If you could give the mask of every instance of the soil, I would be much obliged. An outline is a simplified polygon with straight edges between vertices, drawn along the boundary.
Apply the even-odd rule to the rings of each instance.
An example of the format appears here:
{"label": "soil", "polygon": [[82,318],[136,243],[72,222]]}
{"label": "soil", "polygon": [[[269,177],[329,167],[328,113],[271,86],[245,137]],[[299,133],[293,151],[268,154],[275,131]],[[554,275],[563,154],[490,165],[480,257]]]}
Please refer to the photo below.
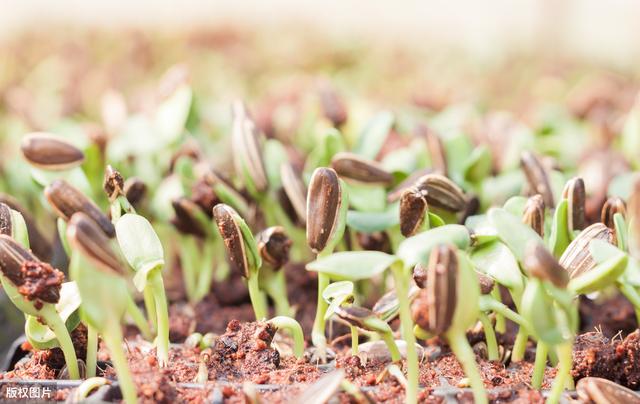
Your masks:
{"label": "soil", "polygon": [[64,280],[64,274],[60,271],[54,268],[50,264],[34,261],[25,261],[21,268],[21,282],[19,283],[18,292],[29,300],[34,302],[34,306],[38,309],[43,306],[43,302],[50,303],[57,303],[60,297],[60,291],[62,283]]}

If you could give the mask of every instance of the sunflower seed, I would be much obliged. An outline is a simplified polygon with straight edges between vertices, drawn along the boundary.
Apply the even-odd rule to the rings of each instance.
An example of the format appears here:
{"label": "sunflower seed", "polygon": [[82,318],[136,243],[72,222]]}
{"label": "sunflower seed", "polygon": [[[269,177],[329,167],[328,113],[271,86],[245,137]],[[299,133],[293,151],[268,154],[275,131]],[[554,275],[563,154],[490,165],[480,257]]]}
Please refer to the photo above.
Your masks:
{"label": "sunflower seed", "polygon": [[356,235],[359,244],[364,250],[373,251],[379,251],[391,254],[391,241],[387,233],[383,231],[369,233],[357,232]]}
{"label": "sunflower seed", "polygon": [[364,158],[355,154],[346,152],[342,152],[337,154],[333,157],[331,165],[333,169],[342,177],[356,181],[367,183],[373,183],[387,185],[393,183],[393,175],[387,171],[378,163]]}
{"label": "sunflower seed", "polygon": [[586,377],[577,382],[576,390],[580,399],[586,402],[597,404],[636,404],[640,403],[640,395],[635,392],[612,381],[603,378],[593,377]]}
{"label": "sunflower seed", "polygon": [[386,322],[377,317],[373,311],[362,307],[354,306],[339,306],[335,308],[335,313],[339,318],[356,327],[366,330],[376,332],[390,332],[391,330]]}
{"label": "sunflower seed", "polygon": [[76,212],[83,212],[96,222],[108,237],[111,238],[115,236],[115,229],[112,223],[102,211],[87,197],[80,191],[72,186],[64,180],[55,180],[46,187],[44,193],[49,203],[59,216],[67,222]]}
{"label": "sunflower seed", "polygon": [[271,265],[275,269],[279,269],[285,265],[289,260],[289,252],[292,245],[292,241],[287,235],[283,227],[277,226],[269,227],[258,234],[256,239],[259,252],[263,260]]}
{"label": "sunflower seed", "polygon": [[196,203],[184,197],[180,197],[173,200],[172,205],[175,213],[175,217],[171,219],[171,223],[181,232],[185,234],[190,234],[203,239],[207,233],[202,224],[196,217],[200,208]]}
{"label": "sunflower seed", "polygon": [[62,139],[47,133],[39,132],[29,134],[24,137],[21,145],[21,149],[24,156],[29,163],[34,166],[49,170],[65,170],[79,166],[83,162],[85,157],[83,152],[71,144]]}
{"label": "sunflower seed", "polygon": [[527,179],[530,188],[534,193],[541,194],[547,208],[555,208],[554,198],[548,177],[547,171],[537,156],[531,152],[526,151],[521,154],[521,167]]}
{"label": "sunflower seed", "polygon": [[346,122],[348,116],[346,107],[343,101],[332,87],[327,83],[320,87],[319,95],[321,108],[325,117],[332,123],[334,127],[338,128]]}
{"label": "sunflower seed", "polygon": [[467,200],[464,193],[460,187],[448,178],[439,174],[427,174],[418,179],[415,185],[420,191],[426,191],[426,200],[430,206],[452,212],[457,212],[464,211],[467,205]]}
{"label": "sunflower seed", "polygon": [[412,276],[415,283],[421,289],[426,287],[427,283],[427,267],[422,264],[423,263],[420,263],[416,264],[413,270],[413,274]]}
{"label": "sunflower seed", "polygon": [[123,189],[126,199],[134,206],[139,204],[145,196],[147,191],[147,187],[145,183],[141,180],[134,177],[129,177],[124,183],[124,187]]}
{"label": "sunflower seed", "polygon": [[406,237],[410,237],[416,234],[420,229],[425,220],[429,220],[426,217],[428,210],[428,203],[426,198],[427,194],[427,190],[421,190],[416,187],[411,187],[404,191],[400,199],[400,227],[402,235]]}
{"label": "sunflower seed", "polygon": [[31,261],[35,262],[39,261],[32,253],[24,248],[8,235],[2,234],[0,237],[0,269],[4,275],[14,284],[17,286],[21,286],[24,282],[21,270],[24,263]]}
{"label": "sunflower seed", "polygon": [[584,182],[581,177],[575,177],[567,182],[563,191],[563,198],[567,199],[568,203],[568,210],[569,214],[568,218],[570,231],[583,230],[586,226],[585,210],[586,208],[586,194]]}
{"label": "sunflower seed", "polygon": [[455,249],[450,246],[441,244],[434,248],[430,255],[427,270],[427,280],[426,288],[421,290],[414,304],[418,303],[418,310],[422,304],[423,306],[421,310],[426,310],[426,324],[421,324],[421,327],[430,332],[439,335],[447,331],[451,325],[457,304],[457,287],[458,263]]}
{"label": "sunflower seed", "polygon": [[441,139],[433,130],[423,125],[419,125],[417,129],[417,134],[426,140],[427,149],[431,160],[432,166],[436,172],[446,176],[447,174],[447,167],[446,152]]}
{"label": "sunflower seed", "polygon": [[117,274],[122,274],[123,270],[120,262],[116,254],[110,245],[110,241],[102,230],[94,220],[83,212],[78,212],[73,215],[67,225],[67,237],[71,245],[80,252],[95,265],[106,272]]}
{"label": "sunflower seed", "polygon": [[110,201],[112,202],[119,196],[124,194],[124,180],[121,174],[110,165],[106,166],[103,183],[103,188],[107,195]]}
{"label": "sunflower seed", "polygon": [[568,246],[560,258],[559,263],[568,271],[570,279],[572,279],[583,273],[587,272],[595,267],[596,263],[589,251],[589,245],[592,240],[597,239],[603,240],[610,243],[614,243],[614,232],[602,223],[594,223],[582,231],[578,235]]}
{"label": "sunflower seed", "polygon": [[264,192],[268,186],[268,182],[259,143],[259,133],[258,129],[253,121],[249,116],[245,106],[242,102],[238,101],[233,104],[233,115],[232,146],[234,153],[234,163],[238,175],[250,177],[253,184],[257,192]]}
{"label": "sunflower seed", "polygon": [[[375,304],[371,310],[380,318],[387,322],[391,321],[397,317],[399,313],[399,300],[395,290],[391,290],[383,295]],[[412,302],[416,297],[418,293],[421,289],[415,285],[411,284],[409,291],[409,301]]]}
{"label": "sunflower seed", "polygon": [[283,189],[297,216],[304,225],[306,219],[306,190],[304,184],[294,168],[290,163],[283,163],[281,166],[281,177]]}
{"label": "sunflower seed", "polygon": [[541,243],[536,242],[532,242],[526,247],[523,265],[530,275],[543,280],[549,281],[559,288],[565,288],[569,280],[569,277],[565,269]]}
{"label": "sunflower seed", "polygon": [[421,169],[416,171],[411,174],[390,191],[387,197],[387,202],[392,203],[398,201],[401,197],[403,192],[407,189],[415,185],[418,179],[419,179],[425,175],[433,173],[433,169]]}
{"label": "sunflower seed", "polygon": [[307,241],[309,245],[314,252],[321,252],[326,246],[337,226],[342,199],[342,193],[337,173],[333,169],[320,167],[315,170],[313,174],[308,188],[307,205],[307,226],[306,231]]}
{"label": "sunflower seed", "polygon": [[625,203],[621,198],[617,197],[610,197],[604,204],[601,211],[601,222],[611,229],[615,229],[614,219],[614,215],[621,212],[622,216],[626,216],[626,207]]}
{"label": "sunflower seed", "polygon": [[545,207],[543,198],[540,194],[536,194],[528,199],[525,206],[522,219],[523,223],[528,225],[542,237],[543,237],[544,233],[544,219]]}
{"label": "sunflower seed", "polygon": [[237,214],[232,208],[224,204],[218,204],[213,209],[213,215],[220,233],[223,239],[232,269],[247,278],[250,274],[246,250],[245,249],[244,240],[240,229],[234,218]]}
{"label": "sunflower seed", "polygon": [[8,205],[4,204],[5,203],[0,202],[0,233],[5,235],[12,236],[13,232],[12,225],[12,217],[11,210]]}

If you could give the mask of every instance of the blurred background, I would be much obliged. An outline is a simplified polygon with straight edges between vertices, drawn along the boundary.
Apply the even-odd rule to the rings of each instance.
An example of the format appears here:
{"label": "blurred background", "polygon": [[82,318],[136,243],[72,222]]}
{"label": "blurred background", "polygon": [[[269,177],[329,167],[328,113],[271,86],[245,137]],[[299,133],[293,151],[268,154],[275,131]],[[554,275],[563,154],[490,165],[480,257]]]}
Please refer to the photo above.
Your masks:
{"label": "blurred background", "polygon": [[[246,100],[263,132],[270,137],[286,138],[308,125],[299,112],[317,109],[317,90],[334,89],[349,105],[349,127],[358,128],[375,112],[389,108],[397,113],[397,131],[410,134],[408,117],[421,119],[445,111],[458,111],[472,103],[474,112],[495,111],[486,120],[475,122],[484,128],[517,127],[522,123],[541,132],[554,134],[545,123],[552,116],[558,116],[558,107],[569,107],[570,115],[593,122],[599,131],[617,133],[635,100],[640,72],[640,2],[635,0],[433,0],[384,1],[380,0],[281,0],[259,1],[155,0],[117,1],[95,0],[0,0],[0,183],[0,193],[33,196],[21,200],[50,235],[54,233],[54,219],[43,207],[40,186],[34,183],[18,149],[21,136],[30,131],[47,130],[84,143],[102,144],[117,133],[119,140],[111,143],[106,155],[125,169],[127,152],[148,146],[136,119],[153,110],[186,81],[193,91],[193,103],[187,107],[198,110],[198,125],[186,124],[193,135],[208,139],[203,145],[204,152],[217,150],[229,129],[231,101],[240,98]],[[594,145],[576,145],[578,137],[568,137],[570,146],[561,150],[562,164],[575,167],[582,150]],[[3,302],[0,323],[22,324],[20,317],[7,302]],[[6,346],[20,331],[20,326],[0,330],[0,349]],[[159,183],[164,169],[148,166],[144,176],[148,184]],[[447,123],[460,114],[441,114],[436,128],[446,135]],[[216,153],[216,164],[227,165],[229,156]],[[580,135],[587,128],[564,125]],[[549,149],[557,150],[555,138],[548,137]]]}

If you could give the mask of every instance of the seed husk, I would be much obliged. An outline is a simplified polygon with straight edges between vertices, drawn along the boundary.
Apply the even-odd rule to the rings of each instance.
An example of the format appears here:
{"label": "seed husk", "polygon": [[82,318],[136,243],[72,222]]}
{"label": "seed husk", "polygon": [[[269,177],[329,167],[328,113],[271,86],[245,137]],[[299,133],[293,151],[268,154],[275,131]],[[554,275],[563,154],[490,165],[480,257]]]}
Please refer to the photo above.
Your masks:
{"label": "seed husk", "polygon": [[234,152],[234,163],[238,175],[249,175],[258,192],[264,192],[268,186],[268,182],[259,143],[259,132],[257,127],[254,122],[250,117],[245,106],[241,101],[236,101],[233,106],[233,116],[232,145]]}
{"label": "seed husk", "polygon": [[181,232],[185,234],[190,234],[203,239],[206,235],[206,230],[202,228],[202,224],[195,218],[196,212],[201,209],[197,204],[184,197],[178,197],[171,202],[175,213],[175,217],[171,219],[171,223]]}
{"label": "seed husk", "polygon": [[423,263],[419,263],[414,266],[412,277],[413,276],[414,283],[421,289],[426,287],[427,283],[427,267],[422,264]]}
{"label": "seed husk", "polygon": [[589,245],[592,240],[597,239],[603,240],[610,243],[614,243],[614,232],[602,223],[594,223],[582,231],[578,235],[568,246],[560,258],[559,263],[563,267],[568,271],[570,280],[594,268],[596,263],[589,251]]}
{"label": "seed husk", "polygon": [[335,313],[339,318],[356,327],[366,330],[376,332],[384,332],[389,330],[387,323],[377,317],[373,311],[359,306],[339,306],[335,308]]}
{"label": "seed husk", "polygon": [[424,137],[431,160],[432,165],[436,172],[446,176],[447,174],[447,167],[446,152],[441,139],[433,130],[423,125],[419,125],[417,129],[418,135]]}
{"label": "seed husk", "polygon": [[37,262],[38,260],[32,253],[23,247],[12,238],[6,234],[2,234],[0,237],[0,269],[4,275],[14,284],[18,286],[23,285],[23,278],[21,269],[25,262]]}
{"label": "seed husk", "polygon": [[555,206],[554,198],[548,177],[547,171],[538,157],[530,151],[524,151],[521,156],[521,166],[531,190],[535,193],[542,195],[545,205],[550,208],[554,208]]}
{"label": "seed husk", "polygon": [[30,246],[34,254],[39,258],[46,261],[51,257],[52,249],[51,243],[45,237],[41,232],[38,227],[35,220],[29,211],[14,198],[6,194],[0,193],[0,202],[5,204],[10,208],[20,213],[22,216],[27,226],[28,234],[30,242]]}
{"label": "seed husk", "polygon": [[549,281],[556,286],[560,288],[565,288],[569,280],[569,277],[565,269],[541,243],[535,242],[531,242],[526,248],[523,263],[524,267],[530,275],[543,280]]}
{"label": "seed husk", "polygon": [[624,201],[618,197],[610,197],[604,204],[601,211],[601,222],[611,229],[615,229],[614,216],[616,213],[620,213],[624,216],[626,216],[626,205]]}
{"label": "seed husk", "polygon": [[139,204],[145,196],[147,191],[147,187],[145,183],[140,179],[135,177],[130,177],[124,182],[124,186],[123,190],[126,198],[131,204],[135,206]]}
{"label": "seed husk", "polygon": [[433,169],[421,169],[416,171],[411,174],[391,190],[387,196],[387,202],[392,203],[398,201],[401,197],[404,191],[409,188],[415,185],[418,180],[425,175],[433,173]]}
{"label": "seed husk", "polygon": [[342,199],[342,193],[337,173],[333,169],[320,167],[315,170],[311,179],[308,190],[306,215],[307,217],[307,226],[306,231],[307,241],[311,249],[316,253],[322,251],[326,246],[337,225]]}
{"label": "seed husk", "polygon": [[22,140],[21,149],[24,156],[31,165],[48,170],[66,170],[78,166],[83,162],[85,157],[83,152],[79,149],[66,141],[60,138],[47,133],[40,132],[37,132],[26,135]]}
{"label": "seed husk", "polygon": [[458,263],[455,249],[448,245],[441,244],[433,249],[430,255],[427,270],[427,284],[425,290],[428,315],[428,322],[426,330],[438,335],[447,331],[451,325],[457,304],[457,289]]}
{"label": "seed husk", "polygon": [[467,205],[467,200],[464,193],[460,187],[448,178],[439,174],[428,174],[423,176],[416,182],[415,187],[422,191],[426,191],[425,198],[430,206],[452,212],[459,212],[464,211]]}
{"label": "seed husk", "polygon": [[[383,295],[374,305],[372,310],[377,316],[385,321],[390,322],[399,315],[399,300],[395,290],[391,290]],[[409,291],[409,300],[410,302],[414,300],[421,289],[415,285],[411,284]]]}
{"label": "seed husk", "polygon": [[80,191],[64,180],[55,180],[46,187],[44,193],[49,203],[59,216],[67,222],[75,213],[80,212],[84,213],[94,220],[106,235],[110,238],[115,237],[115,229],[113,225],[106,215],[87,197]]}
{"label": "seed husk", "polygon": [[575,177],[568,181],[563,191],[563,198],[567,199],[568,203],[568,210],[569,214],[568,218],[569,224],[569,228],[571,231],[582,230],[586,227],[586,194],[584,182],[581,177]]}
{"label": "seed husk", "polygon": [[536,194],[528,199],[525,206],[522,219],[523,223],[528,225],[542,237],[543,237],[544,233],[544,219],[545,207],[543,198],[540,194]]}
{"label": "seed husk", "polygon": [[379,163],[362,157],[352,153],[342,152],[337,154],[333,157],[331,165],[333,169],[342,177],[361,182],[388,185],[393,182],[393,178],[392,174],[385,170]]}
{"label": "seed husk", "polygon": [[0,202],[0,234],[11,236],[12,234],[12,217],[11,210],[7,204]]}
{"label": "seed husk", "polygon": [[73,215],[67,226],[67,238],[72,246],[82,252],[85,257],[98,267],[108,273],[117,274],[123,274],[122,266],[115,252],[110,246],[110,242],[102,230],[94,220],[83,212],[78,212]]}
{"label": "seed husk", "polygon": [[243,275],[247,279],[250,274],[249,267],[243,237],[240,229],[234,218],[235,211],[227,205],[223,204],[218,204],[213,209],[213,216],[223,240],[229,259],[232,269]]}
{"label": "seed husk", "polygon": [[406,237],[410,237],[416,234],[420,229],[425,220],[429,220],[425,217],[428,211],[427,192],[416,187],[411,187],[404,191],[400,199],[400,227],[402,235]]}
{"label": "seed husk", "polygon": [[387,233],[388,232],[380,231],[382,232],[365,233],[361,232],[357,232],[356,235],[359,244],[364,250],[373,251],[379,251],[391,254],[391,241]]}
{"label": "seed husk", "polygon": [[121,195],[124,195],[124,180],[121,174],[110,165],[107,165],[105,172],[103,183],[103,188],[108,197],[111,202],[113,201]]}
{"label": "seed husk", "polygon": [[279,226],[274,226],[266,229],[259,233],[256,238],[258,250],[263,260],[272,266],[276,270],[284,266],[289,260],[289,253],[292,245],[292,241],[287,235],[283,227]]}
{"label": "seed husk", "polygon": [[600,404],[623,404],[640,403],[640,395],[633,391],[612,381],[603,378],[593,377],[586,377],[577,382],[576,389],[579,398],[585,402]]}
{"label": "seed husk", "polygon": [[332,123],[334,127],[338,128],[346,122],[348,116],[346,107],[343,101],[336,92],[330,85],[326,84],[320,87],[319,95],[321,108],[325,117]]}
{"label": "seed husk", "polygon": [[303,225],[306,221],[306,196],[307,192],[304,184],[294,168],[289,162],[281,164],[281,177],[283,189],[297,216]]}

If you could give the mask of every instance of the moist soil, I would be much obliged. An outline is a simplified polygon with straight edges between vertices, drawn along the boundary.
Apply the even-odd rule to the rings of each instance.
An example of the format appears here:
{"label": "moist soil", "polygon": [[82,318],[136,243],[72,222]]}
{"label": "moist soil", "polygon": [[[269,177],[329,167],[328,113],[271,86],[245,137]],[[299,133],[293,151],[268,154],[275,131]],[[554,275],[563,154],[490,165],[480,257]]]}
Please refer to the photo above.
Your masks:
{"label": "moist soil", "polygon": [[[344,370],[346,379],[359,386],[368,398],[376,402],[402,403],[404,398],[402,383],[384,370],[390,363],[383,358],[351,355],[349,334],[335,326],[332,347],[336,354],[334,362],[318,368],[309,355],[299,360],[290,355],[290,340],[265,323],[252,321],[253,311],[247,299],[227,295],[228,300],[237,300],[235,305],[224,305],[212,295],[193,308],[184,302],[171,305],[171,337],[173,342],[168,367],[160,368],[151,345],[137,336],[133,328],[129,328],[126,350],[133,377],[138,389],[140,401],[145,403],[208,402],[245,403],[257,394],[263,402],[291,402],[326,373],[336,368]],[[592,328],[578,335],[574,349],[573,377],[577,380],[589,376],[603,377],[633,389],[640,389],[640,331],[636,330],[635,315],[624,298],[616,297],[604,302],[581,301],[580,310],[583,323]],[[525,362],[513,363],[487,360],[482,331],[472,330],[468,335],[474,348],[482,376],[492,402],[544,402],[541,393],[530,388],[534,345],[530,342]],[[424,343],[424,353],[420,368],[420,401],[438,403],[452,398],[463,403],[473,403],[463,370],[444,342],[436,337]],[[65,360],[58,349],[34,352],[17,364],[14,370],[0,375],[3,380],[34,379],[57,379]],[[291,301],[308,336],[315,311],[315,278],[305,270],[287,267]],[[216,333],[216,340],[204,355],[200,348],[179,344],[193,331]],[[72,334],[82,359],[86,343],[86,330],[81,327]],[[498,336],[500,343],[508,347],[515,329],[507,326],[507,333]],[[556,370],[549,366],[545,374],[543,389],[550,388]],[[206,384],[194,386],[200,368],[204,369],[207,379]],[[354,398],[344,392],[335,396],[340,403],[355,402]],[[54,392],[53,399],[64,400],[71,390],[63,389]],[[101,343],[98,360],[109,361],[108,350]],[[98,374],[115,380],[115,371],[109,366]],[[247,292],[241,288],[226,288],[240,295]],[[259,386],[252,389],[245,382]]]}

